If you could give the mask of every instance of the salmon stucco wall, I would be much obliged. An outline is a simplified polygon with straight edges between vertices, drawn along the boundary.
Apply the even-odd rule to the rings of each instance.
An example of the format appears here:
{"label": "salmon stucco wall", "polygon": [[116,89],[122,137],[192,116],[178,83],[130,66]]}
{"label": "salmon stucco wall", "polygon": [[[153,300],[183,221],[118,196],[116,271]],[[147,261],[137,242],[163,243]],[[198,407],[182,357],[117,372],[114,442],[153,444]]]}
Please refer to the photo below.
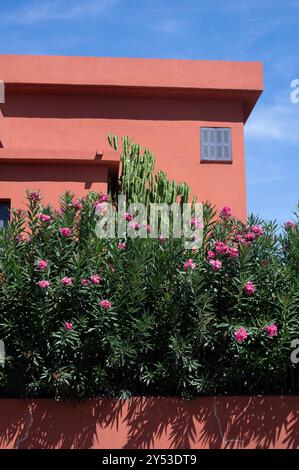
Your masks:
{"label": "salmon stucco wall", "polygon": [[136,397],[128,401],[112,399],[97,399],[87,400],[75,405],[69,402],[57,402],[45,399],[30,400],[0,399],[0,449],[23,449],[37,448],[48,449],[58,448],[99,449],[132,449],[136,448],[177,449],[221,449],[225,448],[246,449],[274,448],[279,449],[299,449],[299,422],[298,397],[292,396],[237,397],[200,397],[189,401],[176,398],[150,398]]}

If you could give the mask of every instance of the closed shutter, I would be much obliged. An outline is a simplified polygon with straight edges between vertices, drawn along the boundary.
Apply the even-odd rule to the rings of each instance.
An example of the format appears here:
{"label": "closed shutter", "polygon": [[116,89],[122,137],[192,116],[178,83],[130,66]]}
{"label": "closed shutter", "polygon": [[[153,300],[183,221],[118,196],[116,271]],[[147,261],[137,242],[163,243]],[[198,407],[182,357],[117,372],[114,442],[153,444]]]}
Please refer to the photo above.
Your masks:
{"label": "closed shutter", "polygon": [[8,200],[6,201],[0,201],[0,229],[4,227],[7,223],[9,221],[10,215],[10,201]]}
{"label": "closed shutter", "polygon": [[204,161],[232,161],[231,140],[231,128],[214,128],[200,128],[201,152],[200,160]]}

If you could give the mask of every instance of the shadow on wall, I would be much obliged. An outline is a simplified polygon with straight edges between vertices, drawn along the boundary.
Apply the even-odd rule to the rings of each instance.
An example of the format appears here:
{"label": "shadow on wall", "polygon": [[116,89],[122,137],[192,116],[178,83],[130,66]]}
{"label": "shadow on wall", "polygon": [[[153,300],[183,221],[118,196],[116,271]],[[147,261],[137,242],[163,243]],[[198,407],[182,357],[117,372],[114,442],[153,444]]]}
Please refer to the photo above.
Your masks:
{"label": "shadow on wall", "polygon": [[0,399],[0,448],[111,448],[178,448],[299,448],[299,420],[298,397],[201,397],[190,401],[173,398],[150,398],[136,397],[127,402],[114,399],[97,399],[87,400],[79,404],[74,404],[45,399],[29,400]]}

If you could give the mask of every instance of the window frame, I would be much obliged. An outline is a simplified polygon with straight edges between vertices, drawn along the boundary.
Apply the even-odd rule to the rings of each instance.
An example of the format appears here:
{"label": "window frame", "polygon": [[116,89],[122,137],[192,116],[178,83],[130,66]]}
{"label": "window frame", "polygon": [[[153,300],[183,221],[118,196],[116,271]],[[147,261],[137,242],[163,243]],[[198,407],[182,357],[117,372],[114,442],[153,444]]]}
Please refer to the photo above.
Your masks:
{"label": "window frame", "polygon": [[[203,164],[207,163],[226,164],[232,164],[233,162],[233,156],[232,133],[232,128],[227,126],[201,126],[200,129],[200,163],[204,163]],[[214,158],[204,158],[204,146],[203,133],[206,129],[208,131],[212,129],[216,131],[219,129],[222,130],[226,130],[230,132],[228,134],[229,136],[228,148],[230,152],[230,158],[228,159],[221,158],[217,159],[216,157]],[[222,148],[223,149],[224,144],[225,143],[221,142]],[[222,138],[224,138],[224,133],[222,133]],[[215,141],[214,148],[215,149],[216,147],[216,143]],[[217,137],[216,132],[215,134],[215,140]],[[208,141],[209,139],[211,137],[208,137]]]}
{"label": "window frame", "polygon": [[[0,211],[0,230],[4,228],[6,226],[10,219],[11,203],[11,199],[7,198],[0,198],[0,205],[4,204],[8,204],[7,205],[4,210],[8,210],[8,216],[6,220],[1,218],[1,208]],[[3,225],[1,225],[1,222],[4,221]]]}

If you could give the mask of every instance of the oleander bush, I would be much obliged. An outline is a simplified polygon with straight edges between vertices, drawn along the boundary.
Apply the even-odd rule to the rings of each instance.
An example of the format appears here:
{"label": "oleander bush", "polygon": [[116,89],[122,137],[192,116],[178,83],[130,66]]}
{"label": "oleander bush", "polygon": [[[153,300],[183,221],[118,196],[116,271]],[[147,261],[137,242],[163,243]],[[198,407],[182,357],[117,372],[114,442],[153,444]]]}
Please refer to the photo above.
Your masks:
{"label": "oleander bush", "polygon": [[[227,206],[218,212],[207,202],[204,206],[203,245],[198,249],[186,250],[183,239],[165,238],[104,239],[96,235],[95,228],[109,201],[118,210],[116,196],[118,192],[126,193],[129,201],[186,201],[190,197],[187,185],[171,183],[163,172],[153,177],[153,156],[124,138],[121,158],[123,169],[116,191],[109,194],[90,193],[83,200],[68,192],[62,197],[59,210],[44,205],[39,191],[27,191],[27,210],[13,210],[10,223],[0,234],[0,338],[5,342],[6,360],[0,371],[0,395],[12,397],[29,397],[82,398],[98,396],[173,395],[188,397],[205,394],[280,393],[296,393],[299,388],[296,366],[291,360],[291,341],[299,336],[299,241],[298,214],[281,229],[273,222],[267,223],[252,215],[245,224],[235,218]],[[140,227],[134,223],[134,214],[125,213],[121,216],[138,231]],[[110,139],[114,148],[119,148],[115,137]]]}

